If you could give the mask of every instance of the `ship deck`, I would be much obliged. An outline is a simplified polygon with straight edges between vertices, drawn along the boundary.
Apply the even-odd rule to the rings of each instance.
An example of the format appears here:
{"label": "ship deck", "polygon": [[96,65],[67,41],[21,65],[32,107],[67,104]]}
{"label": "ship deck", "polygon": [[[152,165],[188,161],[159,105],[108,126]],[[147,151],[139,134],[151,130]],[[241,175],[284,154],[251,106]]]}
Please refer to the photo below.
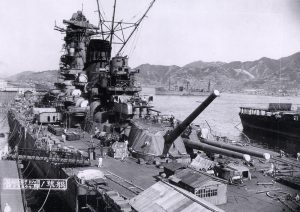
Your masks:
{"label": "ship deck", "polygon": [[[227,203],[223,205],[219,205],[220,208],[226,211],[236,212],[243,211],[251,212],[260,211],[268,212],[277,211],[281,211],[285,210],[289,211],[289,208],[286,206],[276,198],[270,198],[267,194],[268,191],[270,195],[279,195],[276,197],[283,199],[286,193],[294,195],[298,193],[299,194],[298,190],[292,188],[276,182],[269,176],[264,176],[260,169],[269,167],[269,164],[261,164],[255,168],[251,170],[252,179],[244,182],[243,184],[232,185],[228,185],[227,198]],[[298,206],[290,201],[286,203],[295,209]],[[266,185],[259,185],[264,183]]]}
{"label": "ship deck", "polygon": [[[80,171],[88,169],[94,169],[102,171],[106,177],[106,185],[105,189],[117,191],[121,195],[128,199],[130,199],[135,196],[140,192],[148,188],[159,180],[159,173],[163,170],[151,164],[139,164],[136,158],[129,157],[122,161],[119,159],[115,159],[106,155],[103,158],[103,167],[98,167],[98,159],[100,156],[100,148],[97,148],[99,140],[91,137],[89,133],[81,133],[81,139],[76,141],[68,141],[62,142],[62,137],[53,135],[46,128],[40,132],[50,139],[60,140],[60,145],[70,147],[87,152],[90,147],[96,147],[96,160],[91,160],[91,165],[87,167],[69,168],[64,168],[63,170],[68,176],[72,176]],[[226,204],[217,206],[226,211],[250,211],[280,211],[289,209],[281,200],[279,197],[287,193],[294,195],[300,191],[292,188],[276,182],[275,182],[273,177],[263,175],[261,170],[269,168],[271,162],[275,163],[283,168],[285,163],[294,164],[295,170],[296,170],[295,175],[300,172],[300,162],[293,159],[287,158],[279,158],[277,153],[270,150],[268,151],[264,150],[272,155],[274,157],[268,162],[255,158],[255,166],[251,168],[252,180],[245,181],[243,184],[228,185],[227,198],[228,200]],[[270,190],[270,195],[277,194],[279,198],[271,198],[265,194]],[[246,148],[260,150],[260,148],[250,146]],[[242,160],[230,159],[229,160],[242,163]],[[264,185],[260,185],[257,183],[267,183]],[[287,204],[293,204],[290,200]],[[296,207],[295,205],[290,207]]]}
{"label": "ship deck", "polygon": [[[300,191],[276,182],[270,176],[266,176],[260,171],[269,167],[270,163],[263,163],[258,161],[255,167],[251,168],[252,179],[248,180],[241,184],[228,185],[227,198],[227,203],[222,205],[218,205],[218,207],[226,211],[237,212],[242,210],[250,212],[259,211],[282,211],[283,209],[288,210],[287,206],[286,206],[276,198],[274,200],[265,194],[269,191],[271,195],[275,195],[284,196],[285,192],[294,195]],[[145,190],[158,181],[159,172],[164,171],[152,165],[145,164],[145,165],[138,164],[136,159],[132,158],[127,158],[123,161],[109,157],[103,158],[103,167],[97,168],[97,161],[92,161],[91,167],[71,168],[63,169],[68,175],[72,175],[86,169],[94,169],[101,170],[105,175],[108,188],[116,191],[125,198],[130,199],[137,195],[137,194],[124,187],[125,184],[116,182],[109,177],[112,175],[116,175]],[[296,208],[296,205],[294,205],[290,202],[291,207]],[[267,185],[259,185],[259,183],[264,183]]]}
{"label": "ship deck", "polygon": [[[158,181],[157,177],[161,169],[157,168],[153,165],[144,165],[138,164],[136,159],[130,157],[123,160],[123,161],[109,157],[103,157],[103,167],[98,167],[98,160],[91,160],[91,167],[66,168],[63,169],[67,175],[71,176],[81,171],[89,169],[94,169],[102,171],[106,177],[106,182],[109,190],[114,190],[124,197],[130,199],[137,195],[140,191],[147,189]],[[137,192],[135,188],[139,188]]]}

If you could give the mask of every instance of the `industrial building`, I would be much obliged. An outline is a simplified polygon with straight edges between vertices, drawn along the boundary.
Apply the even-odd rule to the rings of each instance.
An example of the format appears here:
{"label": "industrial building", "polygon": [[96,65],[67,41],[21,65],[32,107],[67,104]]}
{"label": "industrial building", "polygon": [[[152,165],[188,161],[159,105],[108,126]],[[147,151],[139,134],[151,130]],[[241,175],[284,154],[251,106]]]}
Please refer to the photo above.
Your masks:
{"label": "industrial building", "polygon": [[158,212],[177,211],[196,211],[207,212],[211,211],[218,212],[223,212],[223,210],[217,207],[201,198],[197,197],[190,193],[180,188],[163,181],[161,181],[156,183],[135,197],[130,200],[130,204],[134,211],[152,212],[154,211]]}
{"label": "industrial building", "polygon": [[7,81],[6,81],[2,79],[0,79],[0,90],[1,90],[7,87]]}
{"label": "industrial building", "polygon": [[166,175],[166,177],[168,177],[175,174],[176,171],[179,170],[185,169],[187,166],[181,163],[176,163],[172,162],[174,163],[166,163],[162,166],[164,166],[164,172]]}
{"label": "industrial building", "polygon": [[182,188],[211,203],[215,205],[225,204],[227,201],[227,185],[225,181],[216,177],[208,175],[208,174],[188,168],[186,169],[182,169],[175,172],[175,174],[169,177],[170,182]]}
{"label": "industrial building", "polygon": [[231,183],[235,182],[233,181],[238,181],[242,183],[244,179],[245,180],[250,179],[251,181],[251,174],[248,168],[242,165],[231,163],[230,163],[225,166],[221,166],[217,167],[216,168],[215,170],[218,177],[228,180]]}

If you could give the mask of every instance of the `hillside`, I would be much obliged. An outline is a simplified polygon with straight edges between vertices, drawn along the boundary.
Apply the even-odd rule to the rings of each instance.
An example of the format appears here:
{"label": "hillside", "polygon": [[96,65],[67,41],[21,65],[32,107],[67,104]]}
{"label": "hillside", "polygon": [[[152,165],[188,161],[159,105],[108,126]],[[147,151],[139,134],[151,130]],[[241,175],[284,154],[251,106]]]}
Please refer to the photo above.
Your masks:
{"label": "hillside", "polygon": [[212,88],[214,88],[226,91],[238,92],[249,89],[263,89],[268,92],[273,92],[277,93],[279,90],[284,91],[288,90],[292,92],[300,89],[300,52],[277,60],[264,57],[258,60],[242,62],[240,61],[234,61],[229,63],[219,62],[210,62],[196,61],[182,67],[174,66],[153,66],[148,64],[137,67],[142,71],[139,78],[142,84],[147,85],[166,86],[170,83],[174,86],[185,85],[188,81],[192,87],[206,89],[207,87],[208,81],[211,81]]}
{"label": "hillside", "polygon": [[28,82],[32,81],[43,82],[55,82],[58,76],[58,71],[56,70],[50,70],[48,71],[41,71],[41,72],[25,71],[8,77],[5,79],[14,82]]}
{"label": "hillside", "polygon": [[[191,87],[207,90],[208,82],[210,81],[212,89],[218,89],[223,91],[236,92],[241,92],[252,89],[259,90],[263,90],[264,93],[275,93],[287,91],[291,93],[296,92],[300,89],[300,52],[277,60],[264,57],[254,61],[248,61],[244,62],[238,61],[234,61],[229,63],[221,62],[204,62],[200,60],[184,65],[186,66],[180,67],[175,65],[169,66],[144,64],[135,68],[140,70],[136,80],[144,86],[150,86],[154,87],[171,85],[172,86],[185,86],[188,82]],[[58,74],[57,70],[49,70],[51,71],[33,72],[27,71],[8,77],[7,80],[18,82],[34,82],[49,84],[49,85],[56,81]]]}
{"label": "hillside", "polygon": [[17,84],[18,86],[23,85],[33,85],[37,84],[39,88],[48,89],[53,87],[53,83],[57,81],[58,75],[58,71],[56,70],[50,70],[46,71],[37,72],[29,71],[25,71],[8,77],[4,78],[12,84],[12,85],[16,85]]}

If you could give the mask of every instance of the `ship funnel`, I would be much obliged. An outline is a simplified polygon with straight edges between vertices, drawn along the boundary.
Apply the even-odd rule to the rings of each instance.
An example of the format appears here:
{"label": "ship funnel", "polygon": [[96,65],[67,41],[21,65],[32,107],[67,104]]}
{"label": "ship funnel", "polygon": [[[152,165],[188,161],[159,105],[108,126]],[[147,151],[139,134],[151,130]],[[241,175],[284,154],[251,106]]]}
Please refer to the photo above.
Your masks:
{"label": "ship funnel", "polygon": [[195,110],[182,122],[173,130],[166,133],[164,137],[165,143],[163,151],[163,155],[166,156],[170,148],[173,143],[181,134],[195,119],[214,99],[220,95],[220,93],[218,90],[214,90]]}

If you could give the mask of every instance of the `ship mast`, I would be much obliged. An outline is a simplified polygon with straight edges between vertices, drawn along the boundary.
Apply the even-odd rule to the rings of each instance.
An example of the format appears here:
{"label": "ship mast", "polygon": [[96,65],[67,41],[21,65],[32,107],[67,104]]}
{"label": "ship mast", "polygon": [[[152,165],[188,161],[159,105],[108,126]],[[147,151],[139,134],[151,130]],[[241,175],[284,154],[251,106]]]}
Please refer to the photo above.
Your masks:
{"label": "ship mast", "polygon": [[[111,49],[113,44],[117,44],[121,45],[121,47],[118,51],[116,55],[117,56],[119,56],[121,52],[131,38],[138,28],[143,20],[144,20],[149,11],[155,2],[157,0],[152,0],[150,4],[142,16],[137,22],[133,23],[118,21],[115,20],[116,8],[117,1],[115,0],[114,1],[112,19],[111,21],[105,21],[103,17],[100,10],[100,5],[99,0],[96,0],[97,4],[99,20],[99,27],[101,31],[102,39],[105,40],[109,40],[109,44]],[[131,32],[126,37],[124,31],[128,29],[133,28]],[[116,42],[114,41],[114,37],[119,41]],[[103,30],[103,26],[107,28],[106,32],[104,28]],[[107,25],[104,23],[109,23],[110,27]]]}
{"label": "ship mast", "polygon": [[116,4],[116,0],[114,0],[113,14],[112,19],[111,27],[110,34],[110,47],[112,47],[112,43],[114,32],[114,26],[115,14]]}
{"label": "ship mast", "polygon": [[96,0],[97,4],[98,15],[99,17],[99,22],[98,27],[100,27],[102,38],[103,39],[104,39],[104,35],[103,32],[104,34],[103,29],[103,21],[101,13],[99,4],[99,0]]}
{"label": "ship mast", "polygon": [[136,31],[140,24],[146,16],[149,11],[155,2],[157,0],[153,0],[150,4],[146,11],[143,15],[136,23],[134,28],[128,37],[124,42],[120,49],[117,53],[118,56],[122,50],[125,46],[134,33]]}

